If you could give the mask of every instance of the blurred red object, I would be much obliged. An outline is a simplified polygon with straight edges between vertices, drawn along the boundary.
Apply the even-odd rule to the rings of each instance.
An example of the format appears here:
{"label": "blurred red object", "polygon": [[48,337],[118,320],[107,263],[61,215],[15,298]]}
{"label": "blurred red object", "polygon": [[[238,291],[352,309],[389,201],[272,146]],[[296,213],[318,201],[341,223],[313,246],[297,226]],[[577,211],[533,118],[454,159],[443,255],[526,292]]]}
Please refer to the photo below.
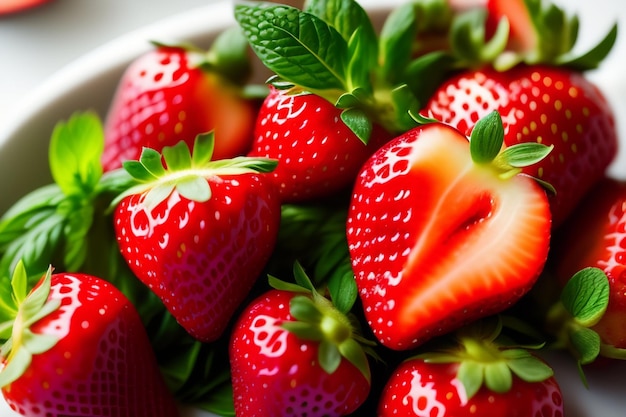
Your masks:
{"label": "blurred red object", "polygon": [[39,6],[52,1],[53,0],[0,0],[0,15],[3,15],[15,13]]}

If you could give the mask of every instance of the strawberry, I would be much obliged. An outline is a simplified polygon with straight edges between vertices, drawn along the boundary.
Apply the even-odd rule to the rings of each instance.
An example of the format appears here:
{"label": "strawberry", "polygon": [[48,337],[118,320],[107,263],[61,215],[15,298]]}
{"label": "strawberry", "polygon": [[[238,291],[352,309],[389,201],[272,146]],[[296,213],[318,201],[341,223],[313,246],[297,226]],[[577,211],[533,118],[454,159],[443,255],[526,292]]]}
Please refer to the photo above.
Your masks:
{"label": "strawberry", "polygon": [[0,15],[6,15],[26,11],[46,4],[51,2],[53,0],[4,0],[0,5]]}
{"label": "strawberry", "polygon": [[457,25],[451,35],[454,40],[453,49],[458,60],[457,66],[470,66],[440,85],[422,110],[422,115],[450,124],[469,135],[477,120],[494,110],[502,115],[506,128],[505,144],[536,142],[556,146],[551,157],[524,170],[528,174],[549,182],[558,191],[551,198],[554,226],[559,227],[580,199],[604,173],[616,154],[617,138],[614,116],[602,92],[584,76],[584,71],[596,68],[610,51],[616,39],[617,31],[615,25],[599,43],[584,54],[577,55],[572,52],[577,37],[578,21],[550,2],[538,0],[487,0],[483,9],[477,8],[482,19],[466,19],[469,23]]}
{"label": "strawberry", "polygon": [[270,92],[259,110],[252,149],[248,155],[252,157],[266,157],[280,161],[273,174],[283,201],[292,202],[307,200],[329,195],[350,186],[364,161],[372,154],[376,147],[392,137],[378,126],[373,134],[375,138],[366,147],[359,139],[341,120],[341,111],[324,99],[314,94],[292,95],[271,86]]}
{"label": "strawberry", "polygon": [[[624,244],[626,240],[626,183],[612,178],[603,178],[598,184],[585,198],[555,237],[550,264],[550,270],[561,285],[565,286],[575,276],[578,271],[587,268],[597,268],[605,274],[608,283],[606,291],[608,298],[608,302],[602,315],[597,317],[587,326],[599,335],[601,346],[600,354],[607,357],[626,358],[626,332],[623,324],[626,319],[626,263],[624,257]],[[601,288],[601,284],[594,284],[593,288]],[[551,320],[555,319],[553,310]]]}
{"label": "strawberry", "polygon": [[389,379],[382,393],[378,408],[378,417],[404,416],[408,417],[439,416],[469,417],[478,415],[494,417],[524,417],[528,416],[563,417],[563,400],[560,388],[549,366],[527,350],[503,345],[491,337],[486,338],[473,336],[465,331],[457,336],[456,345],[445,350],[423,353],[406,360],[398,366]]}
{"label": "strawberry", "polygon": [[126,161],[125,166],[132,175],[141,180],[140,184],[124,192],[114,203],[114,228],[120,251],[134,274],[160,297],[169,311],[190,334],[201,341],[213,341],[221,335],[234,311],[245,297],[272,253],[280,219],[280,204],[271,178],[263,172],[273,169],[275,161],[242,157],[226,160],[210,161],[213,142],[213,134],[197,136],[192,156],[185,142],[163,149],[163,164],[159,152],[146,148],[140,161]]}
{"label": "strawberry", "polygon": [[367,359],[348,317],[335,308],[330,301],[310,286],[310,282],[300,266],[296,263],[295,274],[308,282],[306,288],[272,279],[271,283],[279,289],[272,289],[252,301],[242,312],[231,335],[230,355],[235,411],[238,417],[291,415],[301,417],[310,416],[342,416],[353,412],[365,401],[370,389],[370,371]]}
{"label": "strawberry", "polygon": [[145,330],[136,310],[123,294],[106,281],[90,275],[62,273],[52,274],[51,267],[31,293],[26,293],[26,270],[21,262],[16,268],[12,282],[14,299],[4,301],[3,307],[9,307],[13,317],[2,324],[2,338],[6,341],[1,350],[3,368],[0,372],[0,383],[4,397],[13,410],[25,416],[43,415],[52,417],[106,415],[159,416],[170,417],[179,415],[176,404],[160,373]]}
{"label": "strawberry", "polygon": [[[431,65],[414,65],[414,45],[418,31],[419,7],[409,3],[393,11],[386,20],[379,36],[365,10],[355,0],[337,1],[314,0],[306,3],[304,10],[268,2],[236,4],[235,17],[259,59],[274,75],[267,81],[273,88],[261,108],[255,131],[252,155],[279,159],[275,173],[283,202],[289,203],[334,196],[337,191],[351,187],[362,163],[377,149],[393,137],[417,124],[409,115],[409,110],[419,111],[418,103],[431,89],[420,82]],[[443,7],[427,8],[433,15]]]}
{"label": "strawberry", "polygon": [[381,148],[364,166],[355,185],[347,221],[347,235],[351,259],[367,321],[381,344],[394,349],[408,349],[469,322],[504,309],[517,301],[534,284],[546,261],[550,239],[551,219],[546,193],[534,179],[518,174],[524,166],[544,158],[551,148],[535,144],[516,145],[501,151],[504,132],[499,115],[494,112],[477,124],[469,142],[462,133],[444,124],[434,123],[416,128],[400,136]]}
{"label": "strawberry", "polygon": [[[144,146],[160,151],[165,146],[171,146],[182,140],[187,140],[190,146],[196,135],[214,130],[219,132],[213,157],[218,160],[245,154],[249,150],[257,107],[252,100],[243,97],[238,84],[244,80],[247,74],[246,47],[244,42],[237,41],[233,30],[224,32],[224,41],[217,40],[209,53],[190,46],[170,46],[156,43],[155,48],[133,61],[122,76],[109,109],[105,124],[105,151],[102,156],[103,170],[108,171],[122,167],[122,161],[138,159]],[[232,63],[226,59],[238,56],[242,57]]]}
{"label": "strawberry", "polygon": [[510,146],[519,143],[536,142],[555,147],[552,155],[539,163],[525,168],[523,172],[552,184],[556,190],[556,194],[551,196],[551,207],[555,227],[561,224],[588,190],[602,177],[617,152],[617,136],[615,122],[611,108],[598,88],[581,74],[567,69],[547,66],[527,66],[523,65],[503,72],[488,68],[463,72],[444,83],[423,110],[423,114],[454,126],[466,134],[470,134],[477,120],[494,110],[501,112],[505,128],[505,145]]}

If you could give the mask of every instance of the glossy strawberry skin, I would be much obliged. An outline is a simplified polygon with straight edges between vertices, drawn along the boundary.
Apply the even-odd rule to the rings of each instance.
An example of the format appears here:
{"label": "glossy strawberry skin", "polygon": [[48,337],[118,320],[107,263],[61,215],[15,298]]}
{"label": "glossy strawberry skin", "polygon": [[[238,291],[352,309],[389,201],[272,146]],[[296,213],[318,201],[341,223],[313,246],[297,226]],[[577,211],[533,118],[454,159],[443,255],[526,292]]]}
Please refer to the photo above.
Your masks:
{"label": "glossy strawberry skin", "polygon": [[442,85],[423,110],[423,114],[451,125],[469,135],[477,120],[494,110],[500,111],[506,129],[505,140],[506,146],[526,142],[538,142],[556,147],[550,156],[543,162],[524,169],[525,173],[548,182],[556,189],[556,195],[550,197],[554,224],[556,228],[565,220],[585,193],[602,177],[615,156],[618,142],[614,117],[609,105],[598,88],[581,74],[565,69],[546,66],[520,66],[500,73],[492,69],[473,70],[459,74]]}
{"label": "glossy strawberry skin", "polygon": [[277,159],[279,163],[273,174],[283,202],[299,202],[327,196],[351,186],[363,162],[381,145],[390,139],[391,135],[379,126],[375,126],[367,146],[341,121],[341,111],[326,100],[313,94],[290,95],[271,86],[270,92],[260,109],[254,133],[254,140],[249,156]]}
{"label": "glossy strawberry skin", "polygon": [[125,197],[116,208],[114,216],[115,230],[121,253],[136,276],[152,289],[182,326],[193,336],[202,341],[213,341],[221,335],[235,310],[247,294],[261,272],[274,247],[280,219],[280,204],[272,184],[263,173],[208,178],[213,194],[207,202],[201,203],[189,200],[175,191],[152,211],[146,210],[141,193]]}
{"label": "glossy strawberry skin", "polygon": [[626,332],[624,326],[626,318],[626,183],[612,178],[604,178],[588,193],[559,233],[555,237],[551,259],[551,266],[562,286],[578,271],[587,267],[597,267],[605,272],[609,280],[610,291],[608,308],[601,320],[593,328],[601,337],[603,343],[622,349],[626,348]]}
{"label": "glossy strawberry skin", "polygon": [[542,382],[532,383],[525,382],[514,376],[511,390],[504,394],[493,393],[484,386],[469,400],[461,381],[457,379],[458,363],[427,363],[420,359],[409,359],[401,364],[393,373],[383,391],[378,406],[378,417],[403,416],[407,417],[438,416],[470,417],[479,415],[493,417],[563,417],[563,401],[560,389],[554,376]]}
{"label": "glossy strawberry skin", "polygon": [[458,131],[444,124],[431,124],[412,130],[383,146],[364,166],[355,186],[347,222],[347,235],[352,264],[368,324],[380,342],[387,347],[400,350],[409,349],[476,319],[503,310],[515,302],[533,286],[547,259],[551,227],[549,206],[545,192],[531,178],[519,176],[507,181],[497,180],[487,168],[472,168],[467,139]]}
{"label": "glossy strawberry skin", "polygon": [[44,415],[54,417],[73,415],[109,415],[158,416],[169,417],[178,415],[176,404],[166,386],[160,373],[146,333],[139,316],[134,307],[117,289],[107,282],[93,276],[78,274],[54,274],[52,278],[52,287],[49,298],[62,299],[61,307],[52,314],[36,322],[30,329],[36,334],[54,335],[60,338],[57,344],[46,352],[33,356],[30,366],[20,378],[2,389],[3,395],[13,410],[25,416]]}
{"label": "glossy strawberry skin", "polygon": [[138,160],[144,146],[160,151],[163,147],[173,145],[183,139],[191,145],[196,135],[215,130],[220,140],[215,143],[214,159],[224,159],[245,154],[250,148],[256,111],[256,106],[253,102],[242,98],[231,84],[218,75],[194,65],[193,61],[198,53],[179,47],[160,46],[140,57],[129,66],[119,83],[105,122],[105,150],[102,157],[104,171],[121,168],[123,160]]}
{"label": "glossy strawberry skin", "polygon": [[319,342],[302,340],[280,326],[282,322],[293,320],[289,310],[289,303],[296,293],[278,290],[271,290],[256,299],[243,311],[235,325],[231,338],[230,355],[235,410],[238,417],[255,417],[285,415],[301,417],[343,416],[351,413],[361,405],[369,393],[370,384],[358,369],[344,359],[333,374],[327,374],[317,363]]}

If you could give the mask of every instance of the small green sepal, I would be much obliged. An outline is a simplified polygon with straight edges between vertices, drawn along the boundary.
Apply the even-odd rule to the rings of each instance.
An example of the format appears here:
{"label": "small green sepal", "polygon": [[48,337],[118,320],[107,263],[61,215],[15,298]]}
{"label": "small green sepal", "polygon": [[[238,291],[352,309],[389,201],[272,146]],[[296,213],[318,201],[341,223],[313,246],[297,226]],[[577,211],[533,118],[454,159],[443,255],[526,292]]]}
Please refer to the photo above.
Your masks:
{"label": "small green sepal", "polygon": [[276,160],[264,158],[238,157],[220,160],[211,160],[214,148],[214,132],[196,135],[192,152],[184,140],[172,146],[164,147],[161,154],[150,148],[144,148],[138,161],[130,160],[123,163],[124,169],[133,177],[137,184],[127,189],[113,200],[111,207],[115,207],[122,199],[130,195],[140,194],[144,196],[142,202],[147,209],[151,210],[169,197],[174,190],[187,199],[198,202],[206,202],[211,198],[212,193],[208,179],[216,176],[231,175],[240,175],[250,173],[267,173],[273,171],[277,164]]}
{"label": "small green sepal", "polygon": [[320,365],[327,373],[332,374],[340,364],[343,357],[351,363],[370,381],[371,375],[366,353],[368,343],[357,333],[349,316],[336,308],[329,299],[317,291],[299,262],[294,263],[293,271],[296,283],[289,283],[270,276],[270,285],[276,289],[289,291],[297,293],[290,301],[290,313],[293,320],[282,322],[282,327],[303,340],[311,340],[319,343],[318,358]]}
{"label": "small green sepal", "polygon": [[30,329],[32,325],[56,311],[61,306],[61,299],[48,299],[51,288],[52,267],[49,267],[46,273],[37,286],[27,294],[28,278],[24,264],[20,261],[14,270],[11,281],[13,294],[13,300],[17,307],[14,318],[0,325],[1,332],[4,342],[0,350],[0,354],[6,365],[0,372],[0,387],[5,387],[18,379],[28,368],[32,360],[33,355],[44,353],[56,345],[58,338],[54,336],[33,333]]}

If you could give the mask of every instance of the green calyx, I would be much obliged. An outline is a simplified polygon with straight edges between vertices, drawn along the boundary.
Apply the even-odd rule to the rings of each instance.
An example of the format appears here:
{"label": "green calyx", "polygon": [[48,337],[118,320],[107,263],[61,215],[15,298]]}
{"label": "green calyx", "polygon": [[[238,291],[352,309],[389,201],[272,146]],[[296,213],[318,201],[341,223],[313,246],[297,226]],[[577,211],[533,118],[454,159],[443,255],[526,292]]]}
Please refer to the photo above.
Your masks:
{"label": "green calyx", "polygon": [[192,44],[186,43],[169,43],[157,41],[150,42],[158,48],[179,48],[186,52],[190,67],[195,68],[199,68],[208,73],[212,73],[217,74],[224,79],[228,80],[234,85],[243,86],[250,77],[252,73],[252,67],[248,51],[248,43],[240,28],[236,27],[232,27],[226,29],[219,33],[212,43],[208,50],[204,50]]}
{"label": "green calyx", "polygon": [[[504,129],[501,117],[498,111],[494,111],[478,121],[472,131],[470,138],[470,152],[473,162],[479,165],[487,165],[492,167],[501,179],[508,179],[522,172],[523,168],[541,162],[552,150],[554,146],[548,146],[538,143],[523,143],[503,148],[504,142]],[[552,193],[556,192],[550,184],[535,178],[542,186]]]}
{"label": "green calyx", "polygon": [[285,282],[270,276],[270,285],[276,289],[294,292],[298,294],[291,299],[290,306],[290,313],[294,320],[284,322],[282,326],[287,330],[303,340],[319,342],[318,357],[319,364],[326,373],[331,374],[337,370],[343,359],[349,360],[365,377],[370,382],[371,374],[366,353],[368,345],[373,344],[356,333],[354,325],[347,314],[343,313],[334,306],[331,301],[316,290],[300,264],[296,262],[294,266],[294,274],[297,284]]}
{"label": "green calyx", "polygon": [[488,390],[498,393],[505,393],[511,390],[514,377],[530,383],[543,381],[553,376],[553,370],[544,362],[529,351],[540,348],[544,345],[528,346],[521,346],[506,342],[501,338],[502,322],[498,317],[491,320],[479,321],[461,329],[455,334],[456,346],[439,351],[421,354],[417,357],[429,363],[458,363],[457,379],[463,384],[468,398],[472,398],[484,385]]}
{"label": "green calyx", "polygon": [[479,66],[483,64],[491,64],[496,70],[505,71],[520,63],[532,65],[541,64],[549,64],[568,67],[576,70],[583,71],[596,68],[612,49],[617,37],[617,25],[613,25],[602,39],[586,53],[574,54],[573,50],[578,37],[579,21],[577,16],[568,16],[563,10],[548,0],[524,0],[530,24],[534,33],[532,46],[515,45],[513,49],[507,49],[511,29],[507,17],[501,19],[494,33],[490,38],[486,38],[485,27],[488,12],[483,8],[470,10],[455,17],[450,32],[452,50],[460,66]]}
{"label": "green calyx", "polygon": [[599,335],[593,328],[601,319],[606,311],[609,302],[610,290],[608,278],[600,268],[590,267],[581,270],[572,276],[563,289],[559,301],[549,310],[547,318],[547,330],[557,338],[552,347],[556,349],[566,349],[570,351],[577,361],[581,378],[586,385],[586,379],[581,366],[594,362],[598,356],[620,359],[626,359],[626,350],[604,344]]}
{"label": "green calyx", "polygon": [[33,333],[30,328],[33,324],[54,312],[60,307],[61,301],[57,299],[53,300],[48,299],[51,287],[51,280],[52,268],[49,268],[37,287],[29,293],[28,288],[28,276],[23,263],[19,262],[14,271],[12,279],[12,298],[8,300],[2,300],[0,307],[5,311],[5,315],[13,318],[0,324],[0,339],[4,341],[0,351],[0,356],[7,365],[0,372],[0,387],[6,386],[19,378],[26,370],[31,362],[33,355],[44,353],[50,349],[59,341],[57,337]]}
{"label": "green calyx", "polygon": [[131,160],[123,163],[124,169],[139,183],[120,194],[113,202],[112,206],[117,205],[124,197],[135,194],[144,194],[143,204],[150,210],[165,200],[175,190],[183,197],[198,202],[204,202],[210,200],[212,193],[208,178],[227,175],[238,175],[250,173],[265,173],[270,172],[277,166],[277,161],[265,158],[236,157],[231,159],[217,160],[211,160],[214,147],[214,133],[210,132],[196,136],[192,153],[184,140],[171,147],[163,147],[162,154],[150,148],[144,148],[138,161]]}

